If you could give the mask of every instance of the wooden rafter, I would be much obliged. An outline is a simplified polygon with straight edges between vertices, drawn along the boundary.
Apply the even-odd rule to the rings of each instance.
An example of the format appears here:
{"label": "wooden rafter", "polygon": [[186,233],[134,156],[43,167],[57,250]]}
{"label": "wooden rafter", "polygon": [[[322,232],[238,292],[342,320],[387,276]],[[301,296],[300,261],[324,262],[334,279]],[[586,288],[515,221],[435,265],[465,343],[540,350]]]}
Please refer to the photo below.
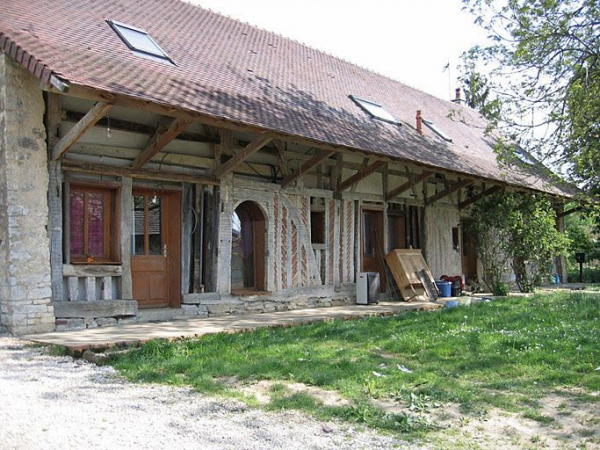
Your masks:
{"label": "wooden rafter", "polygon": [[249,157],[258,151],[274,139],[270,133],[262,133],[239,152],[215,170],[215,178],[221,178],[234,170],[237,166],[245,161]]}
{"label": "wooden rafter", "polygon": [[496,185],[484,190],[478,194],[477,194],[470,198],[458,204],[458,209],[464,209],[467,207],[483,198],[493,194],[503,189],[501,186]]}
{"label": "wooden rafter", "polygon": [[310,159],[301,165],[299,169],[291,173],[282,180],[282,187],[286,187],[323,161],[331,156],[336,152],[333,151],[323,151],[325,152],[320,152],[315,155]]}
{"label": "wooden rafter", "polygon": [[168,126],[164,129],[160,125],[146,149],[143,150],[134,161],[131,168],[137,169],[141,168],[147,163],[158,153],[163,149],[192,123],[189,119],[177,118],[171,120]]}
{"label": "wooden rafter", "polygon": [[341,192],[349,188],[373,173],[379,169],[385,167],[388,162],[382,161],[376,161],[371,164],[365,167],[358,171],[358,172],[342,182],[338,185],[336,191]]}
{"label": "wooden rafter", "polygon": [[468,179],[464,179],[452,185],[440,192],[430,197],[425,200],[425,205],[428,206],[460,189],[470,185],[474,183],[474,180]]}
{"label": "wooden rafter", "polygon": [[82,119],[61,138],[53,148],[51,158],[54,162],[59,159],[91,128],[114,107],[113,105],[105,102],[97,102],[92,108]]}
{"label": "wooden rafter", "polygon": [[146,169],[141,170],[128,167],[118,167],[98,164],[79,161],[75,160],[63,159],[61,167],[63,171],[72,172],[97,174],[102,175],[120,177],[124,176],[139,179],[144,179],[162,181],[185,182],[200,184],[215,185],[219,184],[218,180],[214,177],[210,176],[187,173],[162,171]]}
{"label": "wooden rafter", "polygon": [[385,201],[389,201],[397,197],[419,183],[430,177],[434,175],[434,172],[424,171],[412,180],[410,180],[389,192],[385,197]]}
{"label": "wooden rafter", "polygon": [[289,170],[287,166],[285,155],[285,149],[284,144],[280,141],[275,139],[274,144],[278,152],[278,160],[281,173],[283,177],[285,177],[289,175]]}

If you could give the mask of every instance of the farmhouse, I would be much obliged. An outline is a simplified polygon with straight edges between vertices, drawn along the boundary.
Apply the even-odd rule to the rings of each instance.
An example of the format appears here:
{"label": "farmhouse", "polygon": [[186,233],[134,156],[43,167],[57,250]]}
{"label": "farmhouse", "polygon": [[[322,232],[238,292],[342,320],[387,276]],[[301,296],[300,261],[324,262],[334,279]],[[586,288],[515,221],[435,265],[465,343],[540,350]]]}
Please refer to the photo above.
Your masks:
{"label": "farmhouse", "polygon": [[296,42],[177,0],[79,0],[23,0],[0,3],[0,324],[14,334],[115,324],[135,320],[147,309],[170,308],[185,317],[281,310],[355,302],[356,272],[378,271],[386,288],[383,255],[393,248],[421,249],[435,277],[459,274],[476,279],[478,267],[473,240],[463,231],[472,203],[497,190],[533,190],[556,195],[558,209],[564,193],[532,169],[526,159],[517,165],[500,165],[493,150],[497,141],[480,115],[457,101],[445,101]]}

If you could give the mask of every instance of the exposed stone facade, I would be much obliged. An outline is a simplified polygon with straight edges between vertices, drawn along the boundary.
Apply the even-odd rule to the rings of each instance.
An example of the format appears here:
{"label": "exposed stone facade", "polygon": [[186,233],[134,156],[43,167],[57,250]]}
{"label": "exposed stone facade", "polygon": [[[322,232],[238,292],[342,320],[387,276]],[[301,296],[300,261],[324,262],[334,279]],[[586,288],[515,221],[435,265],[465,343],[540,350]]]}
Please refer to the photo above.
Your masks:
{"label": "exposed stone facade", "polygon": [[43,121],[45,105],[38,80],[7,57],[0,53],[0,323],[14,334],[45,332],[55,330],[55,320],[51,299],[51,285],[49,253],[47,192],[48,180],[46,135]]}

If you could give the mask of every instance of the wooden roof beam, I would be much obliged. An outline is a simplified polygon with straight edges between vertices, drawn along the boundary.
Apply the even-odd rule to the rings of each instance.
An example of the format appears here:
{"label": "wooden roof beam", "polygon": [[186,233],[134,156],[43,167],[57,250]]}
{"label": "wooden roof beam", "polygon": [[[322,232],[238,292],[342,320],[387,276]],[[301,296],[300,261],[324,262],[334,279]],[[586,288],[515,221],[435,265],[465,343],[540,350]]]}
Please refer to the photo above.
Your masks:
{"label": "wooden roof beam", "polygon": [[336,153],[333,151],[323,151],[325,152],[320,152],[315,155],[310,159],[301,165],[299,169],[291,173],[287,176],[283,178],[282,183],[282,187],[284,188],[299,178],[310,170],[314,167],[318,165],[326,159]]}
{"label": "wooden roof beam", "polygon": [[114,107],[113,105],[105,102],[97,102],[86,115],[58,141],[52,150],[51,157],[52,161],[57,161],[59,159],[91,128]]}
{"label": "wooden roof beam", "polygon": [[192,121],[184,118],[177,118],[170,121],[167,127],[159,126],[146,149],[141,152],[134,161],[132,165],[132,169],[139,169],[147,163],[190,125],[191,125]]}
{"label": "wooden roof beam", "polygon": [[371,164],[365,167],[360,170],[355,174],[342,182],[337,186],[336,192],[341,192],[349,188],[370,175],[379,169],[384,167],[388,163],[385,161],[376,161]]}
{"label": "wooden roof beam", "polygon": [[270,133],[262,133],[238,153],[216,169],[215,172],[215,177],[219,179],[231,172],[240,164],[244,162],[249,157],[258,151],[274,139]]}
{"label": "wooden roof beam", "polygon": [[501,186],[496,185],[484,190],[478,194],[458,204],[458,208],[461,210],[467,207],[483,198],[493,194],[503,189]]}
{"label": "wooden roof beam", "polygon": [[218,180],[212,176],[200,175],[188,173],[162,171],[147,169],[140,170],[129,167],[120,167],[90,163],[76,160],[62,159],[61,169],[68,172],[87,173],[118,177],[126,176],[130,178],[172,182],[187,182],[196,184],[217,185],[219,184]]}
{"label": "wooden roof beam", "polygon": [[440,192],[430,197],[425,200],[425,206],[428,206],[460,189],[468,186],[474,183],[475,181],[471,179],[464,179],[452,185]]}
{"label": "wooden roof beam", "polygon": [[392,200],[410,189],[414,186],[428,178],[434,175],[434,172],[424,171],[413,179],[403,184],[389,192],[385,197],[385,202]]}

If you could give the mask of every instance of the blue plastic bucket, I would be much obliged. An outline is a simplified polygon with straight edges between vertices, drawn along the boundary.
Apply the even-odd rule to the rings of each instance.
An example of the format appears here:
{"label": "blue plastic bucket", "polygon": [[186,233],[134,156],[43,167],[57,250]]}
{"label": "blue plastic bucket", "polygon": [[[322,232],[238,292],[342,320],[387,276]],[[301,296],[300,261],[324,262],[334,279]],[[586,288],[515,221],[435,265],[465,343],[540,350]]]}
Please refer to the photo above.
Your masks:
{"label": "blue plastic bucket", "polygon": [[451,297],[451,283],[447,281],[436,281],[436,284],[440,292],[440,296],[443,297]]}

